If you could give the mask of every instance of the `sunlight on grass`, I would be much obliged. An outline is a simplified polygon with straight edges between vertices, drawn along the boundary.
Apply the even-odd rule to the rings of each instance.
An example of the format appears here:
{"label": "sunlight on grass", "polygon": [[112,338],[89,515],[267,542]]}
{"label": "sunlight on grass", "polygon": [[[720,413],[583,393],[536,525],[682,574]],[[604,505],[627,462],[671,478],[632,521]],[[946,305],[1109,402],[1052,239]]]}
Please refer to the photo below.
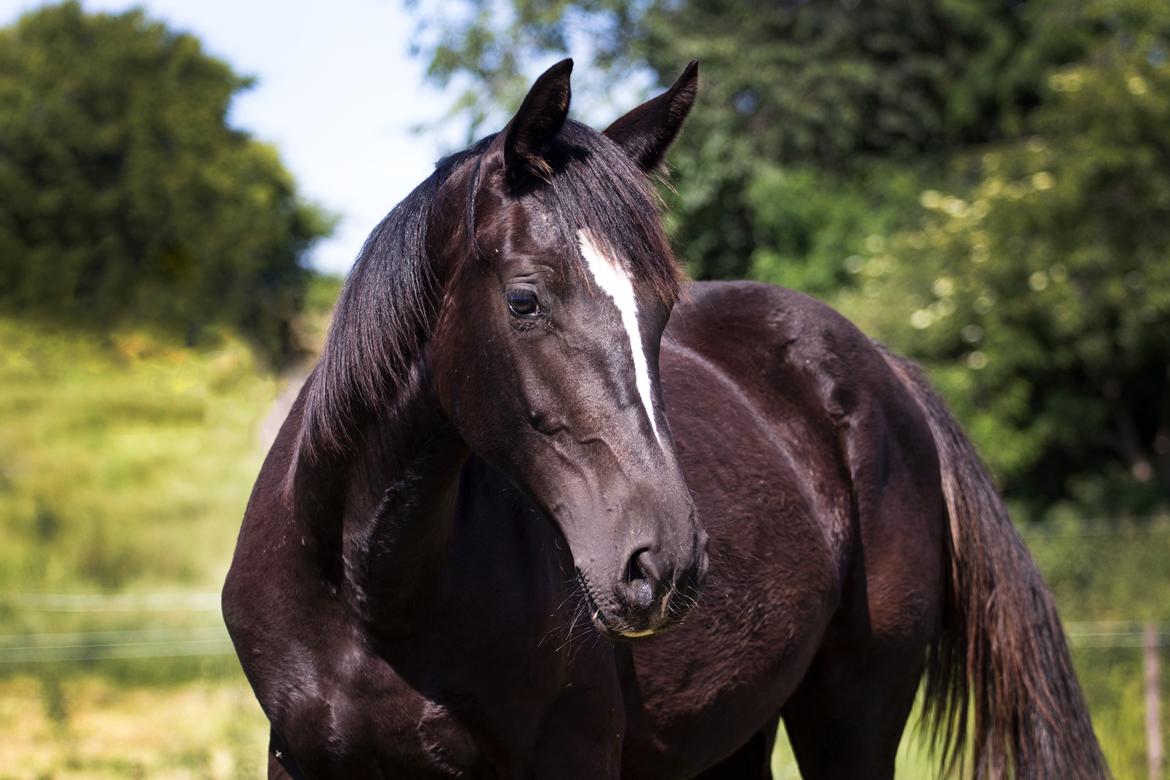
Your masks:
{"label": "sunlight on grass", "polygon": [[226,640],[216,595],[228,564],[244,507],[265,447],[257,438],[257,426],[278,390],[277,377],[260,367],[246,345],[225,336],[215,348],[196,350],[176,347],[139,330],[99,336],[0,319],[0,590],[0,778],[259,777],[267,743],[264,720]]}
{"label": "sunlight on grass", "polygon": [[54,332],[0,319],[0,419],[0,591],[119,590],[165,586],[217,587],[229,559],[236,528],[262,455],[255,433],[257,421],[276,392],[275,378],[257,371],[252,354],[242,344],[226,339],[219,349],[199,352],[166,346],[137,331],[106,339],[69,332]]}
{"label": "sunlight on grass", "polygon": [[263,776],[267,734],[266,723],[245,683],[201,682],[176,686],[153,687],[121,686],[97,676],[74,679],[66,686],[49,676],[38,679],[23,677],[0,682],[0,757],[0,778],[58,778],[73,780],[96,778],[257,778]]}

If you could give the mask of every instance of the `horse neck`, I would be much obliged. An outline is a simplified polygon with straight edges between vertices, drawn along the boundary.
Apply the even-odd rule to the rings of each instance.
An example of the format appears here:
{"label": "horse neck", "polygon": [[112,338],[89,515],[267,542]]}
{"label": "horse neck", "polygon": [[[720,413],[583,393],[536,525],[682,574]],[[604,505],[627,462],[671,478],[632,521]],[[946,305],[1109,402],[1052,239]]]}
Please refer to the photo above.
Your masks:
{"label": "horse neck", "polygon": [[[441,411],[423,369],[415,369],[390,405],[366,416],[356,440],[356,451],[324,475],[326,503],[331,505],[332,542],[322,545],[321,555],[333,558],[333,574],[339,593],[358,618],[385,635],[414,633],[425,619],[436,592],[451,532],[460,470],[468,454],[467,447]],[[314,521],[324,518],[323,513],[315,513]]]}

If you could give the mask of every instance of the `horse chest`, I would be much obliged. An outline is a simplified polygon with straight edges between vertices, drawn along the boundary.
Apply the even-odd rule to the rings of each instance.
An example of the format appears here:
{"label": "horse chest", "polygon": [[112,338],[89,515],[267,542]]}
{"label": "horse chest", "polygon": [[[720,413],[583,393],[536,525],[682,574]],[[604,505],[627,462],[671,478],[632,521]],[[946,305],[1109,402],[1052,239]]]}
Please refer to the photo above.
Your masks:
{"label": "horse chest", "polygon": [[[550,653],[546,658],[516,649],[508,650],[509,644],[485,629],[478,635],[469,629],[476,624],[451,622],[405,648],[397,648],[374,660],[380,670],[382,693],[365,713],[374,750],[382,754],[385,765],[398,767],[417,766],[422,777],[511,777],[530,764],[548,711],[565,685],[561,659]],[[354,678],[344,700],[360,700],[359,686],[369,687],[369,678]]]}

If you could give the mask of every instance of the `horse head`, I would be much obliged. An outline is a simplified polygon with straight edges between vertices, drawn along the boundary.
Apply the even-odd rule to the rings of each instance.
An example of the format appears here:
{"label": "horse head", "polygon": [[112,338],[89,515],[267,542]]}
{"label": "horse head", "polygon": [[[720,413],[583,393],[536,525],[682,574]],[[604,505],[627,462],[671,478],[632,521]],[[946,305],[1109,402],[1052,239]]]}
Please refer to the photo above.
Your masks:
{"label": "horse head", "polygon": [[446,229],[441,300],[432,341],[432,372],[442,407],[471,450],[509,475],[559,528],[569,545],[580,582],[589,598],[593,622],[607,635],[644,636],[682,617],[693,603],[706,569],[706,537],[698,522],[664,410],[658,378],[658,347],[678,290],[681,273],[664,234],[649,176],[678,132],[696,94],[697,66],[693,63],[670,90],[619,119],[603,134],[568,119],[570,59],[542,74],[504,130],[485,142],[482,153],[469,165],[463,188],[465,224]]}

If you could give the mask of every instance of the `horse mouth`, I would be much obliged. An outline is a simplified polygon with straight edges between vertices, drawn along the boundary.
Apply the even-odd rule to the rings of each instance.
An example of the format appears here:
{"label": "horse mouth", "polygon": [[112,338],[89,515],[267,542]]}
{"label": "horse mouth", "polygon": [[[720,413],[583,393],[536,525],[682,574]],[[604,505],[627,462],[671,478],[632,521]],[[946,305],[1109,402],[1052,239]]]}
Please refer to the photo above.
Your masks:
{"label": "horse mouth", "polygon": [[648,626],[640,628],[636,627],[620,617],[616,618],[609,615],[601,608],[594,596],[588,581],[582,573],[578,572],[577,577],[590,621],[600,635],[610,640],[638,640],[650,637],[658,633],[659,627]]}

